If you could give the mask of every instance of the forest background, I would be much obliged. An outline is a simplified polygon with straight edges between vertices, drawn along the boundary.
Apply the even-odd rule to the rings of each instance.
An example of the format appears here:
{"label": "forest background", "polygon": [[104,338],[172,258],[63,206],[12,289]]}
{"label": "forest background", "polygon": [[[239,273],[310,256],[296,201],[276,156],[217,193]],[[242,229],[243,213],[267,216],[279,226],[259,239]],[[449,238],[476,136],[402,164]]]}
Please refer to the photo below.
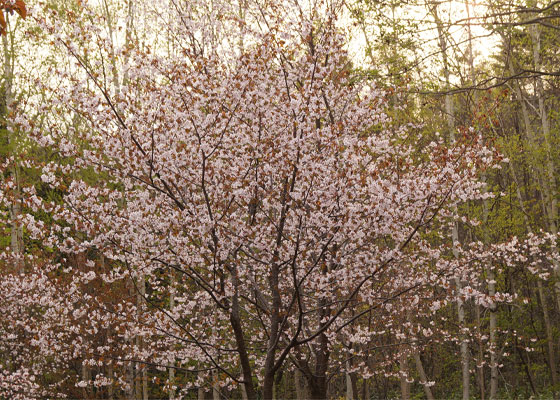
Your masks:
{"label": "forest background", "polygon": [[[252,1],[155,1],[2,0],[2,32],[0,244],[0,398],[213,398],[429,398],[558,398],[560,394],[560,267],[557,250],[558,221],[560,2],[518,1]],[[339,195],[343,185],[364,208],[375,207],[375,217],[356,209],[351,194]],[[245,136],[234,136],[250,125],[258,126]],[[222,227],[217,210],[232,220]],[[377,186],[387,200],[373,199]],[[344,216],[332,217],[337,206]],[[315,165],[306,176],[304,165]]]}

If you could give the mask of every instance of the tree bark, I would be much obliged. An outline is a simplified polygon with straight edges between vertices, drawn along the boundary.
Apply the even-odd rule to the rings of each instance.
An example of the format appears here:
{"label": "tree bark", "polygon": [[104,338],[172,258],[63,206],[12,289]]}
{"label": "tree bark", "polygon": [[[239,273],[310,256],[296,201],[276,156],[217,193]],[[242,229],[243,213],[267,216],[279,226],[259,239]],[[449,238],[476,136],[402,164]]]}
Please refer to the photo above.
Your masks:
{"label": "tree bark", "polygon": [[256,400],[256,394],[252,379],[252,372],[246,347],[245,339],[243,333],[239,311],[239,302],[237,290],[238,286],[238,281],[234,276],[234,286],[236,291],[233,297],[230,313],[230,323],[233,330],[242,369],[244,384],[248,400]]}
{"label": "tree bark", "polygon": [[296,395],[297,400],[304,400],[309,399],[310,395],[306,384],[306,380],[298,367],[297,369],[297,366],[294,372],[294,376]]}
{"label": "tree bark", "polygon": [[[327,398],[327,372],[330,353],[328,350],[328,338],[324,333],[318,336],[319,342],[315,349],[316,357],[316,363],[315,370],[313,374],[306,375],[310,392],[310,399],[323,400]],[[324,301],[320,302],[324,304]]]}
{"label": "tree bark", "polygon": [[[265,361],[264,369],[263,396],[265,400],[272,400],[274,397],[274,383],[275,373],[274,369],[275,359],[279,330],[280,319],[279,314],[281,305],[281,301],[279,289],[279,266],[275,263],[270,267],[269,285],[272,293],[271,316],[270,334],[269,336],[267,353]],[[280,226],[282,227],[282,222]]]}
{"label": "tree bark", "polygon": [[422,361],[420,357],[420,353],[417,349],[414,353],[414,359],[417,371],[419,375],[420,379],[420,383],[422,384],[426,397],[427,400],[434,400],[434,398],[429,385],[428,387],[428,381],[427,376],[424,369]]}
{"label": "tree bark", "polygon": [[479,338],[478,345],[478,358],[480,365],[476,365],[478,375],[479,391],[481,400],[485,400],[486,389],[485,386],[484,361],[484,348],[481,337],[482,336],[481,321],[481,311],[480,313],[481,306],[476,303],[475,307],[477,327],[477,333]]}
{"label": "tree bark", "polygon": [[[175,397],[175,391],[173,387],[173,386],[175,382],[175,368],[171,367],[168,372],[169,374],[169,383],[170,387],[169,392],[169,400],[173,400]],[[169,304],[170,312],[172,313],[175,311],[173,311],[175,307],[175,299],[174,292],[172,291],[169,296]],[[171,274],[171,286],[173,290],[173,285],[175,280],[173,274]],[[176,360],[172,360],[172,365],[174,365]],[[200,388],[199,390],[199,398],[200,396]]]}
{"label": "tree bark", "polygon": [[408,377],[409,373],[408,368],[408,360],[406,354],[402,351],[399,357],[400,377],[401,400],[410,400],[410,385],[408,382]]}
{"label": "tree bark", "polygon": [[[437,28],[440,48],[443,61],[443,71],[445,79],[446,90],[450,90],[450,71],[447,52],[447,42],[444,31],[442,22],[438,14],[438,6],[436,3],[431,10],[435,20]],[[469,359],[467,340],[462,332],[460,347],[462,378],[462,396],[463,400],[468,400],[470,396],[470,382]],[[450,93],[446,93],[445,98],[445,109],[450,140],[451,144],[455,142],[455,120],[453,100]],[[457,295],[457,307],[458,323],[461,328],[464,326],[465,318],[465,313],[463,300]],[[458,223],[454,222],[452,229],[452,241],[454,257],[458,258],[457,246],[459,242],[458,231]],[[462,288],[462,283],[459,278],[455,279],[457,294]]]}
{"label": "tree bark", "polygon": [[[498,350],[496,342],[497,321],[496,318],[495,306],[493,305],[490,310],[489,319],[490,349],[490,391],[489,398],[493,400],[496,398],[498,386],[498,367],[497,352]],[[495,295],[495,276],[491,267],[487,267],[488,285],[488,293],[491,298]]]}
{"label": "tree bark", "polygon": [[212,399],[215,400],[220,400],[220,393],[219,389],[218,376],[216,371],[215,370],[212,374]]}
{"label": "tree bark", "polygon": [[351,367],[350,362],[348,359],[346,362],[346,366],[347,370],[345,374],[346,386],[346,399],[349,400],[353,400],[354,398],[354,390],[352,382],[352,378],[350,372],[348,371]]}
{"label": "tree bark", "polygon": [[[198,388],[197,392],[197,396],[198,400],[205,400],[205,392],[203,387],[202,385]],[[202,372],[198,371],[200,372],[197,373],[199,378],[202,376]]]}
{"label": "tree bark", "polygon": [[[14,198],[10,206],[9,210],[11,222],[11,233],[10,248],[13,255],[15,256],[14,265],[17,272],[23,273],[23,255],[24,251],[23,236],[23,226],[18,220],[21,213],[20,173],[17,158],[14,154],[14,164],[12,168],[12,177],[15,183]],[[13,68],[14,56],[13,37],[8,41],[8,34],[2,36],[2,41],[4,56],[3,78],[4,82],[2,103],[0,113],[0,118],[3,119],[7,118],[13,101]],[[6,130],[7,140],[8,145],[12,144],[13,139],[10,135],[10,130],[6,121],[1,121]],[[9,27],[9,13],[4,14],[6,22]]]}

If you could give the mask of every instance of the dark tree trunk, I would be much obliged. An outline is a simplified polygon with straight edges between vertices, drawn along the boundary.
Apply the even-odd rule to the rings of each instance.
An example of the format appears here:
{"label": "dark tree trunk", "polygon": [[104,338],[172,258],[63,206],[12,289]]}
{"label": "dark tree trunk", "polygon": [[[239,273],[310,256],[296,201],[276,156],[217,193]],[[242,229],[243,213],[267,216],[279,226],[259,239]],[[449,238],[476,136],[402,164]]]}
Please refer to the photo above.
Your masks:
{"label": "dark tree trunk", "polygon": [[236,293],[233,298],[230,316],[230,322],[233,329],[237,346],[237,350],[240,360],[243,373],[243,379],[248,400],[256,400],[256,394],[252,380],[252,373],[250,364],[240,320],[238,298]]}
{"label": "dark tree trunk", "polygon": [[328,383],[327,378],[327,372],[330,354],[328,350],[328,337],[324,334],[319,335],[319,344],[317,347],[317,355],[315,372],[312,376],[308,377],[311,399],[318,400],[325,400],[327,396]]}

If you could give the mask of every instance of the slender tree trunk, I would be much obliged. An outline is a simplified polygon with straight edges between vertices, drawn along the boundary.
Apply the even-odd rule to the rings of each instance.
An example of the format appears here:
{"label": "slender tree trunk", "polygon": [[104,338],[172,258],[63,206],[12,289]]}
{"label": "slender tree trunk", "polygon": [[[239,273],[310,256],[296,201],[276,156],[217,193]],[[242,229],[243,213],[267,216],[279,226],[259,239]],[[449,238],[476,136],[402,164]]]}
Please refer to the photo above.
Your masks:
{"label": "slender tree trunk", "polygon": [[[485,400],[485,394],[486,390],[485,387],[484,360],[484,351],[483,344],[480,338],[478,342],[478,358],[480,365],[477,365],[478,381],[479,385],[480,399]],[[477,333],[479,338],[482,336],[481,321],[480,305],[476,303],[475,307],[477,326]]]}
{"label": "slender tree trunk", "polygon": [[[81,374],[81,379],[84,381],[88,382],[88,386],[91,379],[91,371],[89,367],[82,363]],[[82,395],[84,399],[88,399],[89,397],[89,393],[87,386],[82,388]]]}
{"label": "slender tree trunk", "polygon": [[424,391],[427,400],[435,400],[429,385],[428,387],[428,381],[419,352],[420,351],[416,350],[413,355],[417,371],[419,375],[420,379],[420,384],[422,384]]}
{"label": "slender tree trunk", "polygon": [[248,400],[248,398],[246,390],[245,385],[239,385],[241,386],[241,390],[242,400]]}
{"label": "slender tree trunk", "polygon": [[237,350],[242,368],[243,374],[243,378],[248,400],[256,400],[256,394],[252,380],[252,372],[246,347],[245,339],[243,333],[239,311],[238,288],[239,284],[235,276],[233,277],[235,292],[232,301],[230,313],[230,320],[237,346]]}
{"label": "slender tree trunk", "polygon": [[[140,399],[147,400],[147,372],[144,364],[140,362],[135,362],[135,387],[136,399]],[[138,285],[137,290],[138,290],[136,298],[137,302],[137,316],[138,320],[142,319],[145,290],[145,279],[143,275],[139,277],[137,284]],[[137,349],[140,353],[143,347],[143,340],[141,336],[136,336],[135,340]]]}
{"label": "slender tree trunk", "polygon": [[[197,393],[198,400],[205,400],[205,392],[203,387],[202,385],[198,388]],[[201,378],[202,374],[203,373],[199,371],[198,373],[198,377]]]}
{"label": "slender tree trunk", "polygon": [[[495,308],[494,306],[490,308],[489,322],[490,350],[490,367],[491,371],[490,390],[490,399],[495,399],[497,393],[498,379],[498,369],[496,355],[496,330],[497,326]],[[469,55],[468,59],[471,85],[475,85],[476,78],[474,64],[474,57],[472,37],[470,11],[469,1],[465,1],[465,6],[467,14],[467,22],[469,46],[468,49]],[[488,287],[488,294],[492,299],[495,294],[495,276],[491,266],[486,267]],[[479,373],[479,378],[481,398],[483,400],[485,396],[484,379],[484,368],[482,362],[482,352],[479,344],[479,354],[481,365],[478,369]],[[483,202],[483,220],[485,224],[488,219],[488,203],[486,199]],[[480,329],[479,307],[477,304],[477,318],[479,333]],[[488,243],[488,238],[485,230],[484,233],[484,243]],[[476,107],[477,95],[475,90],[473,97]],[[484,174],[482,179],[486,182],[486,175]]]}
{"label": "slender tree trunk", "polygon": [[[110,382],[110,383],[107,387],[107,396],[109,400],[113,400],[114,396],[114,369],[113,360],[109,360],[105,365],[106,375]],[[99,256],[99,266],[102,273],[107,273],[107,271],[104,254],[102,252]],[[107,343],[111,341],[112,335],[112,327],[110,324],[106,331]],[[102,283],[102,287],[106,285],[110,285],[111,284]]]}
{"label": "slender tree trunk", "polygon": [[108,33],[109,43],[110,44],[109,49],[110,54],[109,54],[112,71],[113,87],[116,93],[120,93],[120,85],[119,76],[115,54],[114,37],[112,18],[107,1],[108,0],[103,0],[102,5],[105,16]]}
{"label": "slender tree trunk", "polygon": [[298,367],[297,369],[297,366],[294,372],[294,376],[296,395],[297,400],[304,400],[309,399],[310,395],[309,395],[306,383],[306,380]]}
{"label": "slender tree trunk", "polygon": [[[436,22],[439,40],[439,44],[443,61],[443,69],[446,86],[446,90],[450,90],[450,71],[447,50],[447,41],[443,27],[443,24],[438,14],[438,5],[434,4],[431,10],[433,16]],[[462,377],[462,396],[463,400],[468,400],[470,396],[470,380],[469,361],[468,344],[465,336],[462,332],[460,346]],[[450,93],[445,93],[445,109],[449,133],[450,143],[455,142],[455,125],[454,106],[452,97]],[[458,323],[462,330],[464,326],[465,320],[465,313],[463,300],[457,295],[457,307]],[[457,246],[459,242],[458,231],[458,223],[454,222],[452,229],[452,236],[453,252],[456,258],[458,257]],[[457,294],[462,288],[462,283],[459,278],[455,279]]]}
{"label": "slender tree trunk", "polygon": [[[128,361],[126,368],[126,378],[127,388],[125,394],[128,400],[138,400],[135,390],[136,390],[135,381],[135,363],[132,361]],[[129,282],[129,292],[132,297],[134,294],[133,282]],[[134,338],[130,338],[126,340],[128,345],[132,348],[134,347]]]}
{"label": "slender tree trunk", "polygon": [[[490,391],[489,398],[493,400],[496,399],[498,386],[498,365],[497,354],[498,350],[496,342],[497,321],[496,318],[495,306],[493,305],[490,310],[489,319],[490,349]],[[487,268],[488,286],[488,293],[491,299],[495,294],[495,277],[494,272],[491,267]]]}
{"label": "slender tree trunk", "polygon": [[[489,398],[493,400],[496,398],[498,386],[498,368],[496,335],[497,325],[495,305],[492,305],[489,309],[489,327],[490,367],[490,389]],[[496,284],[494,271],[491,266],[486,266],[488,294],[490,298],[494,298],[496,291],[495,286]],[[488,210],[488,203],[486,199],[483,202],[483,222],[487,224],[489,211]],[[486,233],[484,233],[484,242],[488,244],[488,239]],[[486,183],[486,176],[484,173],[482,179]]]}
{"label": "slender tree trunk", "polygon": [[[348,400],[352,400],[354,399],[354,395],[351,378],[349,371],[345,373],[346,389],[346,399]],[[347,363],[347,368],[348,366],[348,361]]]}
{"label": "slender tree trunk", "polygon": [[[460,346],[461,361],[462,371],[462,386],[463,400],[468,400],[470,396],[470,379],[469,362],[468,345],[464,333],[462,338]],[[464,307],[463,301],[460,299],[458,299],[457,304],[458,314],[458,318],[459,326],[463,327],[465,322]],[[458,278],[457,280],[458,284],[458,289],[460,289],[461,285]]]}
{"label": "slender tree trunk", "polygon": [[[175,383],[175,368],[171,367],[169,369],[169,383],[170,387],[169,392],[169,400],[173,400],[175,397],[175,391],[173,387]],[[169,297],[169,304],[170,312],[172,313],[174,312],[175,304],[175,298],[173,290],[173,286],[175,281],[173,274],[171,274],[171,286],[172,290]],[[173,367],[175,365],[175,361],[173,358],[172,363]],[[200,390],[199,388],[199,392],[200,394]]]}
{"label": "slender tree trunk", "polygon": [[220,400],[220,390],[218,380],[218,375],[216,371],[213,371],[212,376],[212,396],[213,400]]}
{"label": "slender tree trunk", "polygon": [[270,400],[274,398],[274,382],[275,372],[273,369],[275,362],[276,349],[279,332],[280,317],[279,316],[281,301],[279,289],[279,266],[275,263],[270,267],[269,285],[272,292],[271,323],[270,335],[269,336],[267,353],[265,361],[264,370],[263,394],[264,400]]}
{"label": "slender tree trunk", "polygon": [[[357,378],[355,372],[351,372],[353,367],[352,358],[348,358],[346,361],[345,384],[346,382],[346,399],[349,400],[359,397],[359,394],[357,384]],[[354,345],[350,344],[350,349],[351,351]],[[350,353],[348,356],[350,356],[351,352]]]}
{"label": "slender tree trunk", "polygon": [[111,380],[111,384],[107,386],[107,392],[108,398],[109,400],[113,400],[114,396],[114,390],[113,386],[114,374],[112,361],[108,364],[107,369],[107,377]]}
{"label": "slender tree trunk", "polygon": [[[131,43],[134,30],[134,26],[135,6],[134,8],[135,0],[127,0],[127,16],[125,36],[125,48],[129,47]],[[123,63],[124,65],[124,72],[122,80],[122,84],[125,85],[128,83],[128,66],[129,62],[128,51]]]}
{"label": "slender tree trunk", "polygon": [[350,368],[350,360],[346,360],[346,372],[345,376],[346,382],[346,400],[354,400],[354,389],[352,386],[352,377],[350,376],[350,372],[348,371]]}
{"label": "slender tree trunk", "polygon": [[370,388],[369,379],[363,379],[362,390],[363,395],[363,399],[368,400],[370,400],[371,396]]}
{"label": "slender tree trunk", "polygon": [[550,371],[552,383],[554,387],[558,382],[556,365],[557,365],[556,359],[556,355],[554,349],[554,343],[551,323],[548,309],[546,295],[545,297],[542,281],[537,277],[537,287],[541,305],[543,315],[543,319],[545,324],[545,330],[547,338],[548,360]]}
{"label": "slender tree trunk", "polygon": [[406,354],[402,351],[399,357],[400,377],[401,400],[410,400],[410,385],[408,382],[409,369],[408,366],[408,360]]}
{"label": "slender tree trunk", "polygon": [[[11,222],[11,233],[10,248],[15,257],[14,264],[17,272],[23,273],[23,255],[24,251],[23,236],[23,227],[21,223],[18,219],[21,213],[20,172],[17,157],[14,156],[14,163],[11,174],[15,183],[14,198],[9,210]],[[0,113],[0,119],[4,119],[8,116],[13,100],[13,76],[14,72],[13,67],[15,52],[13,38],[9,33],[2,36],[2,42],[4,55],[3,84],[2,103]],[[9,127],[7,121],[1,121],[1,125],[5,126],[8,145],[13,144]],[[3,15],[9,28],[10,21],[8,12]]]}
{"label": "slender tree trunk", "polygon": [[[327,372],[330,355],[328,348],[328,337],[323,333],[318,338],[319,343],[316,347],[316,364],[314,373],[307,376],[311,399],[319,400],[323,400],[327,398],[328,381],[327,380]],[[320,308],[326,308],[323,299],[321,302]],[[322,318],[325,315],[321,315]]]}

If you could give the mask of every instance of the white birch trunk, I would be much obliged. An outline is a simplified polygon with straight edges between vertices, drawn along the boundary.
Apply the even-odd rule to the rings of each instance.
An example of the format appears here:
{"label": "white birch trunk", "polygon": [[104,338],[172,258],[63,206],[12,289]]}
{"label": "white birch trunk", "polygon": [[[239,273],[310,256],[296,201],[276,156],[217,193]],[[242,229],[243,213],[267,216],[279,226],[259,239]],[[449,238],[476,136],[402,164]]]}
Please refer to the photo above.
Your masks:
{"label": "white birch trunk", "polygon": [[345,374],[346,386],[346,399],[348,400],[352,400],[354,399],[354,395],[353,390],[352,381],[350,373],[347,371],[351,368],[350,362],[348,359],[346,362],[346,368],[347,370]]}
{"label": "white birch trunk", "polygon": [[422,384],[424,391],[427,400],[435,400],[429,385],[428,387],[428,380],[420,357],[420,353],[416,350],[413,355],[417,371],[419,375],[420,379],[420,384]]}
{"label": "white birch trunk", "polygon": [[400,377],[401,399],[404,400],[410,400],[410,385],[407,380],[408,378],[408,360],[406,354],[402,351],[399,357]]}
{"label": "white birch trunk", "polygon": [[[439,44],[442,55],[443,63],[443,69],[445,80],[446,90],[450,90],[450,71],[447,50],[447,42],[440,17],[439,19],[436,3],[431,10],[434,17],[437,28],[439,40]],[[469,357],[467,339],[462,331],[460,347],[462,378],[462,396],[463,400],[468,400],[470,395],[470,382]],[[453,100],[450,93],[445,93],[445,109],[449,133],[450,142],[455,143],[455,121]],[[457,307],[458,323],[460,327],[464,327],[465,318],[464,303],[458,294],[457,299]],[[458,232],[458,225],[456,221],[453,225],[451,233],[452,237],[453,253],[456,258],[458,255],[457,247],[459,243]],[[457,293],[462,289],[462,283],[458,276],[455,280]]]}

